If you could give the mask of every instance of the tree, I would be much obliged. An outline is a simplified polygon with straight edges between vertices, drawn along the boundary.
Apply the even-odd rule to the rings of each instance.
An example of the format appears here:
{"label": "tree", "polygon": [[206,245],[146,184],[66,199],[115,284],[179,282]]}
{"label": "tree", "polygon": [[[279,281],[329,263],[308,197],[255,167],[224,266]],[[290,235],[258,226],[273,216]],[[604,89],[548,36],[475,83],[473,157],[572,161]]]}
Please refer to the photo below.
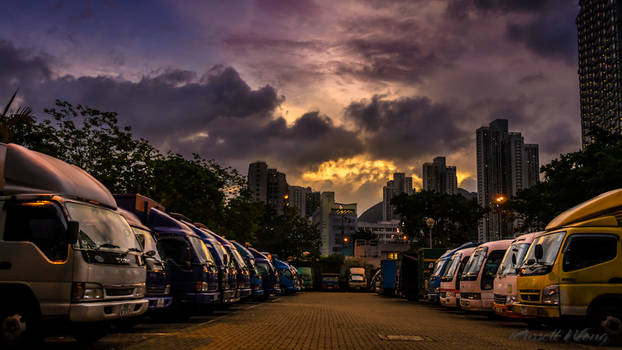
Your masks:
{"label": "tree", "polygon": [[286,209],[284,215],[277,215],[274,210],[267,207],[261,220],[262,224],[256,235],[257,240],[256,244],[258,248],[269,251],[278,255],[283,258],[292,257],[302,257],[304,252],[309,252],[311,256],[319,256],[320,234],[319,230],[316,225],[311,224],[307,219],[300,216],[295,209],[290,208]]}
{"label": "tree", "polygon": [[[457,246],[474,238],[479,219],[483,216],[485,210],[478,205],[475,200],[470,200],[460,195],[453,195],[428,191],[422,191],[410,195],[402,194],[394,198],[390,203],[396,206],[395,212],[401,216],[405,233],[412,238],[420,238],[428,236],[429,229],[425,222],[427,218],[433,218],[435,222],[433,233],[434,245],[448,248]],[[427,246],[427,240],[423,238],[421,246]]]}
{"label": "tree", "polygon": [[527,230],[543,229],[549,221],[562,212],[578,204],[604,192],[622,187],[622,136],[610,133],[601,129],[595,129],[589,134],[594,137],[594,142],[582,150],[562,155],[540,169],[544,176],[544,181],[530,188],[520,191],[516,196],[506,203],[504,207],[517,212],[525,220],[522,229]]}

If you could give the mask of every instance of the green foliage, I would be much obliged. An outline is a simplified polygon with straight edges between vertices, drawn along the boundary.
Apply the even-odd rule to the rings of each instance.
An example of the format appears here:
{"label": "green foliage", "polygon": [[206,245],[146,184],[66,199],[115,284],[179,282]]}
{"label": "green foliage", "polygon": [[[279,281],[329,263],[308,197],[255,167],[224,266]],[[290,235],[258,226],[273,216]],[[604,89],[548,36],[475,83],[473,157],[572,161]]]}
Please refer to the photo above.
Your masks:
{"label": "green foliage", "polygon": [[517,211],[524,219],[523,230],[530,230],[543,229],[549,221],[562,212],[580,203],[607,191],[622,187],[622,136],[615,134],[611,134],[603,130],[597,129],[590,134],[594,137],[594,142],[580,151],[561,155],[540,169],[544,176],[544,181],[530,188],[520,191],[517,196],[508,202],[504,207]]}
{"label": "green foliage", "polygon": [[267,209],[261,219],[262,224],[256,235],[258,249],[269,251],[276,254],[283,259],[290,257],[302,257],[304,252],[309,252],[311,256],[319,256],[320,234],[319,230],[316,225],[311,224],[306,218],[299,216],[296,210],[288,208],[283,215],[277,215],[273,210]]}
{"label": "green foliage", "polygon": [[432,227],[434,246],[438,246],[450,248],[471,240],[475,239],[478,222],[485,212],[474,200],[470,200],[460,195],[452,195],[430,191],[422,191],[410,195],[402,194],[394,198],[391,203],[396,206],[395,212],[401,216],[405,233],[412,238],[418,238],[421,246],[428,246],[429,229],[425,222],[427,218],[433,218],[436,224]]}

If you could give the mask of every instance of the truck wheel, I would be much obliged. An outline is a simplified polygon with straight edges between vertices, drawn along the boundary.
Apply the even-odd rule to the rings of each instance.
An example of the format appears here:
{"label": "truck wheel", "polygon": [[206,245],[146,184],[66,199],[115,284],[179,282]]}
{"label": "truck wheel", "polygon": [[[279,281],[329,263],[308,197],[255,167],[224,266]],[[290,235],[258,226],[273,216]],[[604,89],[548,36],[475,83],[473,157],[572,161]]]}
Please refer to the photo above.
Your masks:
{"label": "truck wheel", "polygon": [[26,304],[17,303],[19,305],[10,305],[4,310],[0,312],[0,344],[4,344],[10,347],[20,348],[24,345],[29,343],[31,344],[40,342],[43,336],[40,327],[40,318],[35,311]]}
{"label": "truck wheel", "polygon": [[109,323],[99,323],[86,324],[82,325],[72,325],[73,331],[72,335],[79,343],[86,344],[94,343],[106,335],[109,331]]}
{"label": "truck wheel", "polygon": [[606,333],[610,341],[608,345],[617,345],[622,344],[622,305],[608,305],[610,306],[600,305],[591,312],[590,319],[590,324],[595,331],[600,334]]}

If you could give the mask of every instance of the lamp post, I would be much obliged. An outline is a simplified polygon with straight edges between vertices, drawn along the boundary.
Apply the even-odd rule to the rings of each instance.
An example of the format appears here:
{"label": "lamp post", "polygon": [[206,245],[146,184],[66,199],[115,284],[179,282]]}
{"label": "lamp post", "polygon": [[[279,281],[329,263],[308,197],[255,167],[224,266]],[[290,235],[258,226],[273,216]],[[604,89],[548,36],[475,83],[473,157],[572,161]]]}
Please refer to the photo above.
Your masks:
{"label": "lamp post", "polygon": [[502,239],[502,222],[500,206],[508,199],[502,194],[497,194],[495,197],[495,203],[496,215],[497,225],[498,235],[497,239]]}
{"label": "lamp post", "polygon": [[432,231],[433,228],[436,222],[435,219],[434,219],[430,217],[425,220],[425,222],[429,229],[430,243],[430,248],[433,248]]}

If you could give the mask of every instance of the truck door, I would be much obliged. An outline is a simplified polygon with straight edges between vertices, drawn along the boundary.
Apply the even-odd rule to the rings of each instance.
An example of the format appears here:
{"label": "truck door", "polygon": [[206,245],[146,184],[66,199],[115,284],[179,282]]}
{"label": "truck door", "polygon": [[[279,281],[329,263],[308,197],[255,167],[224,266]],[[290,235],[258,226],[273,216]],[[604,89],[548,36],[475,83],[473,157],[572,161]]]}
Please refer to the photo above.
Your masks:
{"label": "truck door", "polygon": [[560,303],[562,315],[586,315],[587,307],[592,300],[599,295],[606,294],[614,289],[619,290],[619,284],[611,283],[615,278],[622,277],[619,270],[620,244],[618,237],[612,234],[573,234],[568,237],[562,255],[562,267],[560,275]]}
{"label": "truck door", "polygon": [[33,201],[31,202],[12,202],[0,203],[4,208],[3,213],[4,221],[2,237],[0,241],[0,284],[4,281],[12,281],[29,286],[40,303],[42,314],[46,316],[66,314],[69,310],[72,276],[72,268],[70,246],[65,234],[67,227],[63,212],[57,203],[50,201]]}

